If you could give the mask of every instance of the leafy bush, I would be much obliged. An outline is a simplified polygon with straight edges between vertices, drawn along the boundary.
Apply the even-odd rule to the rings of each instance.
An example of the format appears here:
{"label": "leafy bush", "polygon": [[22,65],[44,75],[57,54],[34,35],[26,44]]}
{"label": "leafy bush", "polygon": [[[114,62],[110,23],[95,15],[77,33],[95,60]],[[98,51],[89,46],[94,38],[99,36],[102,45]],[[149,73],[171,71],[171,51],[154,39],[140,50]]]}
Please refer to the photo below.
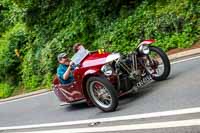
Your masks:
{"label": "leafy bush", "polygon": [[12,93],[14,89],[13,86],[8,85],[10,84],[4,83],[0,83],[0,100],[2,98],[6,98],[10,96],[11,96]]}
{"label": "leafy bush", "polygon": [[5,69],[0,69],[0,73],[1,73],[0,77],[0,81],[7,80],[11,82],[15,82],[12,84],[16,84],[19,79],[20,81],[19,71],[20,73],[20,63],[22,62],[22,58],[24,47],[25,43],[26,45],[27,38],[26,34],[24,31],[24,25],[20,24],[16,24],[16,25],[4,34],[2,38],[0,38],[0,44],[1,42],[0,51],[0,67]]}

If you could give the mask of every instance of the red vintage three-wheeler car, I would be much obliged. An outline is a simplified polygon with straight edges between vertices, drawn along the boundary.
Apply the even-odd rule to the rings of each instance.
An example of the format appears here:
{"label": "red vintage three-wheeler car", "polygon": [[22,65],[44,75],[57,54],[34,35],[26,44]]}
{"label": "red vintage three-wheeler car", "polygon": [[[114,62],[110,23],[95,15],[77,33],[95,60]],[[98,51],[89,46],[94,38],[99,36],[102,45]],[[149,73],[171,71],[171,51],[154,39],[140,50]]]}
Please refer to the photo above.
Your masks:
{"label": "red vintage three-wheeler car", "polygon": [[82,47],[72,58],[72,60],[76,66],[76,67],[73,73],[75,79],[73,83],[67,84],[61,84],[56,76],[53,82],[53,89],[56,95],[60,101],[69,104],[73,104],[78,103],[82,101],[86,101],[88,103],[92,103],[102,110],[106,112],[113,111],[117,108],[118,104],[118,97],[133,92],[138,92],[145,85],[150,82],[154,80],[159,81],[163,80],[167,78],[170,72],[170,63],[168,58],[166,54],[159,48],[154,46],[148,45],[154,42],[154,40],[146,40],[139,44],[137,48],[129,54],[124,55],[117,53],[111,53],[100,50],[94,52],[90,52]]}

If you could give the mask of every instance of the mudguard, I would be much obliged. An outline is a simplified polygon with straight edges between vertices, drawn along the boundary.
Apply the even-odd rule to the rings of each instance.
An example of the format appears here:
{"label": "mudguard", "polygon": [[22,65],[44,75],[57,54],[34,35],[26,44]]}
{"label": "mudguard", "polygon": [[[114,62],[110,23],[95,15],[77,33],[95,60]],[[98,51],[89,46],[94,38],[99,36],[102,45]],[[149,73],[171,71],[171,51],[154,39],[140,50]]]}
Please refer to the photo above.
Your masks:
{"label": "mudguard", "polygon": [[151,44],[155,42],[155,40],[151,39],[149,40],[145,40],[141,42],[138,46],[139,47],[141,45],[147,45]]}

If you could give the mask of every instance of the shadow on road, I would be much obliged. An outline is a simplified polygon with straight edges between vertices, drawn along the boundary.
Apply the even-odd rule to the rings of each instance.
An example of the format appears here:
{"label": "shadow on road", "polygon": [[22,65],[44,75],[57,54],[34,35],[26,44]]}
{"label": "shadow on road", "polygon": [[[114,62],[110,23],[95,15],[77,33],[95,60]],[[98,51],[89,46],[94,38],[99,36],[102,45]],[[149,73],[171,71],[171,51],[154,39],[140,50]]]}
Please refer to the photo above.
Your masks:
{"label": "shadow on road", "polygon": [[[119,98],[119,106],[116,111],[119,111],[129,107],[128,104],[133,103],[138,101],[136,100],[140,100],[140,99],[149,95],[158,89],[162,89],[162,85],[165,81],[166,84],[172,80],[176,79],[175,78],[180,76],[182,72],[180,70],[177,74],[177,72],[172,74],[170,74],[169,78],[163,81],[156,81],[144,87],[143,87],[141,91],[137,93],[131,93],[122,97]],[[94,105],[90,106],[87,105],[87,103],[79,103],[81,104],[70,105],[66,106],[65,109],[66,111],[70,111],[83,110],[90,109],[95,107]]]}
{"label": "shadow on road", "polygon": [[65,111],[72,111],[79,110],[83,110],[95,107],[92,105],[89,106],[87,103],[78,103],[80,104],[68,105],[67,105],[65,109],[67,110]]}
{"label": "shadow on road", "polygon": [[161,89],[162,89],[163,83],[166,82],[166,83],[172,81],[170,80],[175,80],[173,79],[177,76],[176,75],[172,75],[174,76],[171,76],[167,79],[163,81],[156,81],[142,88],[139,92],[135,93],[131,93],[120,98],[120,102],[118,110],[123,110],[124,108],[128,108],[129,106],[129,104],[136,102],[141,99],[148,96],[149,95],[150,95],[155,91]]}

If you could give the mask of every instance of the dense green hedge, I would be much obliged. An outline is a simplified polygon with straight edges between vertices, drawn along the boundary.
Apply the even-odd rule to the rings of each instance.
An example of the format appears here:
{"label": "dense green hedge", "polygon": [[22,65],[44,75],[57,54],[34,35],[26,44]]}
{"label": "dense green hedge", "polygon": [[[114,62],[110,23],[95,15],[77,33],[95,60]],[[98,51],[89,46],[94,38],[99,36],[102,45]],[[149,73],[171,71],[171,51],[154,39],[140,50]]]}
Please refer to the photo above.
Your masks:
{"label": "dense green hedge", "polygon": [[[161,47],[166,51],[172,48],[182,48],[189,47],[200,38],[200,0],[99,0],[15,0],[1,0],[0,5],[0,69],[0,84],[0,88],[5,85],[24,88],[28,91],[32,91],[44,87],[50,87],[52,78],[56,71],[57,64],[56,57],[57,54],[64,51],[71,55],[72,55],[72,45],[77,42],[83,42],[88,49],[92,50],[103,47],[110,51],[127,52],[131,50],[142,40],[152,38],[156,39],[157,41],[156,45]],[[7,91],[10,95],[13,91]]]}

